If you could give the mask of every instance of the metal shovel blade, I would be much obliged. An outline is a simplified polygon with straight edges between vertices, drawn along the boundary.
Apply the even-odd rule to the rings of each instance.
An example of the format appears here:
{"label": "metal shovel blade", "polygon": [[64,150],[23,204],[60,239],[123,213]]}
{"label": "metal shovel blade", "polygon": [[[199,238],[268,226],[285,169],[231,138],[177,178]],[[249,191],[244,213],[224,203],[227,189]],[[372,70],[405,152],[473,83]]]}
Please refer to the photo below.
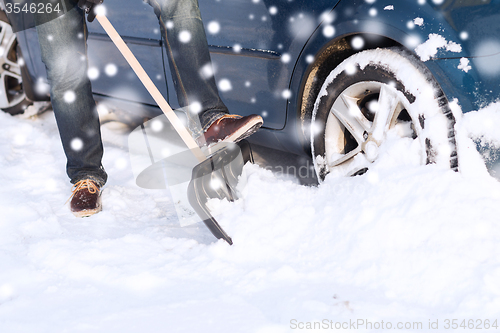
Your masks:
{"label": "metal shovel blade", "polygon": [[[195,167],[192,174],[193,178],[189,187],[189,196],[193,198],[189,200],[193,207],[216,237],[225,239],[229,244],[233,244],[231,238],[223,231],[210,213],[206,205],[207,201],[206,198],[202,198],[202,193],[210,194],[205,185],[205,178],[218,179],[223,182],[229,181],[227,173],[233,168],[227,166],[232,164],[234,160],[233,149],[227,149],[223,148],[207,158],[184,125],[174,112],[118,33],[103,13],[98,13],[96,18],[120,52],[124,57],[165,115],[177,133],[193,155],[201,163]],[[223,193],[234,200],[233,185],[226,183],[221,192],[214,191],[219,194]],[[207,171],[211,169],[214,174],[213,175]],[[152,163],[154,164],[153,158],[151,158]]]}
{"label": "metal shovel blade", "polygon": [[238,192],[236,187],[243,171],[243,167],[245,162],[239,146],[233,143],[228,143],[221,149],[193,168],[191,180],[188,189],[188,198],[191,205],[215,237],[219,239],[223,239],[231,245],[233,244],[232,240],[221,227],[211,214],[207,205],[208,199],[226,199],[229,201],[234,201],[238,199]]}
{"label": "metal shovel blade", "polygon": [[241,177],[245,162],[252,161],[252,155],[250,145],[244,140],[238,143],[221,143],[212,149],[213,152],[201,164],[191,151],[187,150],[181,139],[170,123],[162,115],[146,122],[130,133],[128,143],[131,165],[138,187],[149,189],[168,189],[181,226],[187,226],[203,221],[215,237],[224,239],[231,245],[232,240],[217,222],[214,216],[218,212],[212,212],[208,206],[208,202],[212,199],[226,199],[230,201],[237,200],[239,195],[237,189],[239,182],[244,187],[245,177]]}

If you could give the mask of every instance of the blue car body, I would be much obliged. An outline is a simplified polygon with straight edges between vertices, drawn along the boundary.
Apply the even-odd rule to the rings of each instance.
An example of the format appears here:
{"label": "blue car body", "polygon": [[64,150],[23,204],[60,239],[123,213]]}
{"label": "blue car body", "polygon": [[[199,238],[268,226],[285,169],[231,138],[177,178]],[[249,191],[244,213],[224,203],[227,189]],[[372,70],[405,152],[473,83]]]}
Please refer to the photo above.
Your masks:
{"label": "blue car body", "polygon": [[[258,113],[264,117],[264,127],[251,138],[254,143],[299,154],[309,154],[310,142],[304,129],[323,79],[348,56],[360,51],[350,47],[349,41],[356,36],[361,36],[365,42],[364,49],[382,47],[401,47],[414,52],[416,46],[428,40],[430,34],[438,34],[446,40],[461,45],[461,52],[451,52],[442,47],[426,64],[450,101],[456,99],[464,112],[475,110],[497,100],[500,92],[500,0],[325,0],[321,1],[301,0],[200,0],[199,4],[206,30],[217,81],[228,80],[231,89],[222,89],[219,93],[231,112],[244,115]],[[107,15],[172,106],[178,106],[157,19],[149,5],[137,0],[105,0]],[[88,25],[90,65],[99,69],[102,74],[92,82],[96,99],[109,98],[132,105],[154,106],[154,102],[96,21]],[[17,33],[30,81],[34,83],[45,80],[45,70],[40,58],[35,29],[29,29]],[[103,74],[105,66],[111,62],[118,67],[117,75],[111,77]],[[469,59],[471,69],[466,72],[458,68],[462,58]]]}

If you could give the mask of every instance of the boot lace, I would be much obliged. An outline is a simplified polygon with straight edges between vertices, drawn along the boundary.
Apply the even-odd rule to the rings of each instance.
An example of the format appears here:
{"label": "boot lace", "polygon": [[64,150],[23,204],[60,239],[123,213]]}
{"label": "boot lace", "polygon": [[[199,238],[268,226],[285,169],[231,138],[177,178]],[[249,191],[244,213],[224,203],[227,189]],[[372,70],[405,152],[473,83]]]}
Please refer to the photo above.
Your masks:
{"label": "boot lace", "polygon": [[228,115],[224,115],[216,121],[217,126],[223,119],[228,118],[239,119],[243,117],[239,115],[230,114],[226,114]]}
{"label": "boot lace", "polygon": [[99,187],[95,184],[95,182],[89,179],[83,179],[85,180],[81,180],[74,184],[72,189],[72,193],[67,202],[74,197],[75,194],[79,191],[83,189],[88,189],[89,193],[94,194],[100,191]]}

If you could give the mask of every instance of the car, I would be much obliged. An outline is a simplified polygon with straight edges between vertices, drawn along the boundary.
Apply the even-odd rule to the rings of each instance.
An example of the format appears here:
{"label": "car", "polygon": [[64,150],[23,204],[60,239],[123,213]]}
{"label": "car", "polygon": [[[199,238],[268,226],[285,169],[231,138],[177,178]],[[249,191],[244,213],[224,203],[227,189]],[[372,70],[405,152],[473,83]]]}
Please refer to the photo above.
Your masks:
{"label": "car", "polygon": [[[199,2],[221,97],[232,113],[244,115],[259,113],[264,119],[264,127],[249,139],[254,144],[312,158],[316,173],[321,182],[329,172],[349,176],[364,174],[377,158],[388,131],[393,129],[402,136],[410,138],[420,145],[422,164],[437,163],[455,170],[459,169],[455,136],[456,104],[465,112],[478,109],[497,100],[500,92],[500,0],[494,0],[285,0],[214,0]],[[42,63],[35,29],[26,29],[13,34],[9,18],[3,11],[0,15],[1,67],[0,108],[12,114],[22,112],[30,102],[49,100],[45,69]],[[159,115],[160,111],[98,23],[88,23],[89,60],[94,97],[111,112],[118,110],[136,110],[128,115],[132,118]],[[108,0],[104,3],[109,18],[172,106],[178,106],[158,22],[150,6],[138,0]]]}

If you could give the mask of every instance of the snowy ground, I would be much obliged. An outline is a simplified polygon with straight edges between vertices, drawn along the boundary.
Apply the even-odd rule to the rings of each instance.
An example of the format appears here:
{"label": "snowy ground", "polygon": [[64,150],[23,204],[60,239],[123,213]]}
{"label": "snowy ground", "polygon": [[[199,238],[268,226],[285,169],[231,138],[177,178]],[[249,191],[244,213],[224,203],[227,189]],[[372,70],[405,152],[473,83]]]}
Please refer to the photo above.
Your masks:
{"label": "snowy ground", "polygon": [[492,144],[500,142],[495,126],[500,120],[500,104],[478,112],[468,114],[458,123],[462,173],[457,173],[432,166],[417,166],[411,157],[401,163],[401,157],[413,153],[405,140],[393,141],[367,175],[351,178],[328,178],[320,187],[304,187],[252,165],[246,167],[248,182],[242,199],[234,203],[215,202],[213,207],[225,209],[219,221],[233,238],[234,246],[216,240],[201,223],[180,228],[168,191],[141,189],[135,185],[127,154],[127,133],[114,126],[102,126],[106,152],[104,162],[110,178],[103,192],[104,211],[85,220],[73,217],[65,204],[70,194],[70,186],[64,172],[64,158],[52,111],[29,120],[0,113],[0,183],[0,333],[27,332],[273,332],[315,331],[307,327],[322,327],[324,331],[335,331],[335,325],[362,331],[384,327],[414,327],[405,331],[429,331],[429,321],[443,330],[456,318],[458,325],[473,318],[473,326],[486,328],[484,320],[500,325],[500,184],[489,176],[467,135],[479,136]]}

